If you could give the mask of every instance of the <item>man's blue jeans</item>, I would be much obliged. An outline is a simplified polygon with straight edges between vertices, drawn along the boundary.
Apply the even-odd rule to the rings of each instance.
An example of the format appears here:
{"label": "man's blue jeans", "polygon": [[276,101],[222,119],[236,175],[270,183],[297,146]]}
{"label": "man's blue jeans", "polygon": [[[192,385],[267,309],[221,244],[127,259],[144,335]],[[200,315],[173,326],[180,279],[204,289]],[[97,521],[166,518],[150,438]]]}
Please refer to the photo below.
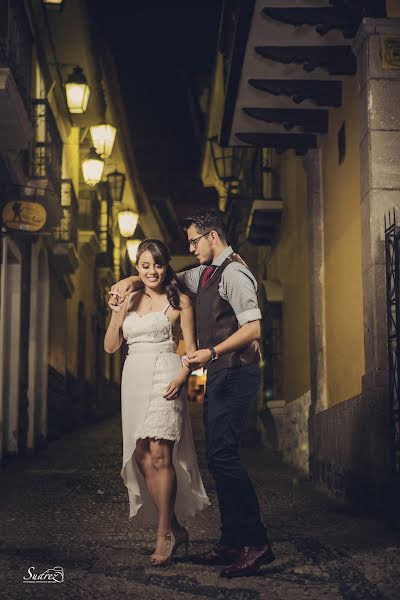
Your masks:
{"label": "man's blue jeans", "polygon": [[224,369],[210,374],[207,379],[203,419],[206,438],[206,447],[209,470],[215,480],[221,517],[221,544],[238,547],[267,544],[267,536],[265,528],[261,521],[258,500],[247,472],[240,460],[240,442],[242,433],[245,427],[248,410],[251,401],[254,401],[260,385],[260,374],[258,364],[236,368]]}

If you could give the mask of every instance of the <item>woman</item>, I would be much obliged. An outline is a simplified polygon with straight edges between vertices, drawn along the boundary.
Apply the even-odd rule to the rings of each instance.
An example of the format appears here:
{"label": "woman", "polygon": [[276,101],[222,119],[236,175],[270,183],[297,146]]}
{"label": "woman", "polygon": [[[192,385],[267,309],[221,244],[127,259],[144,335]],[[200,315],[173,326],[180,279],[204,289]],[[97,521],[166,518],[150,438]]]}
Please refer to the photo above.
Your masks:
{"label": "woman", "polygon": [[187,353],[196,350],[193,313],[189,297],[182,292],[181,285],[170,265],[170,255],[163,241],[149,239],[142,242],[138,249],[136,262],[142,288],[132,293],[118,306],[112,297],[108,303],[113,313],[103,342],[106,352],[113,353],[119,348],[124,336],[130,348],[123,369],[121,389],[123,443],[123,463],[121,475],[128,490],[130,505],[130,519],[137,514],[152,522],[158,516],[158,530],[155,551],[151,558],[152,565],[166,565],[180,545],[188,546],[188,533],[178,520],[194,515],[209,504],[198,468],[188,410],[185,384],[190,372],[176,353],[177,341],[182,330]]}

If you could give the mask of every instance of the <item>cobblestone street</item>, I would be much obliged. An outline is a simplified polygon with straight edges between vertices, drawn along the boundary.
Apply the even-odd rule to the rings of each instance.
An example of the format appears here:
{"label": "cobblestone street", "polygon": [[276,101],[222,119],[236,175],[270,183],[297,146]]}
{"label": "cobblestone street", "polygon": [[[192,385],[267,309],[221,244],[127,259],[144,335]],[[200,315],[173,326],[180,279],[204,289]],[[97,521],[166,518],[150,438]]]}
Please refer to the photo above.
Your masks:
{"label": "cobblestone street", "polygon": [[[255,482],[277,559],[273,564],[263,568],[257,576],[230,581],[219,579],[219,568],[205,568],[177,559],[168,567],[160,569],[149,566],[148,557],[153,547],[154,531],[137,528],[134,522],[128,523],[128,501],[125,488],[119,475],[121,458],[120,421],[113,419],[65,437],[50,444],[49,449],[33,457],[10,461],[1,474],[0,527],[0,564],[2,597],[9,599],[36,598],[100,599],[115,600],[121,598],[202,600],[208,598],[219,600],[296,599],[334,600],[399,599],[400,561],[400,539],[379,521],[340,506],[314,490],[308,481],[299,480],[295,472],[280,463],[264,450],[246,451],[244,455]],[[201,438],[200,407],[196,405],[192,411],[197,444],[206,487],[213,505],[199,519],[189,524],[192,551],[202,550],[218,538],[218,513],[213,485],[206,471]],[[38,573],[57,565],[64,567],[65,581],[55,588],[45,584],[22,584],[28,568],[33,565]]]}

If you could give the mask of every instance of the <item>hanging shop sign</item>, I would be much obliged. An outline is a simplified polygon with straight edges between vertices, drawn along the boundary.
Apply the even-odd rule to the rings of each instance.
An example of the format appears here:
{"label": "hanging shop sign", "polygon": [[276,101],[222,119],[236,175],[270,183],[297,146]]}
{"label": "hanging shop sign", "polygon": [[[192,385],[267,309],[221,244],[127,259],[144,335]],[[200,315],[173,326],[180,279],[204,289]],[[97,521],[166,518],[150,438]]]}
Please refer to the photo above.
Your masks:
{"label": "hanging shop sign", "polygon": [[38,232],[45,226],[47,217],[46,210],[42,204],[24,200],[8,201],[4,206],[2,212],[2,223],[7,229],[31,232]]}

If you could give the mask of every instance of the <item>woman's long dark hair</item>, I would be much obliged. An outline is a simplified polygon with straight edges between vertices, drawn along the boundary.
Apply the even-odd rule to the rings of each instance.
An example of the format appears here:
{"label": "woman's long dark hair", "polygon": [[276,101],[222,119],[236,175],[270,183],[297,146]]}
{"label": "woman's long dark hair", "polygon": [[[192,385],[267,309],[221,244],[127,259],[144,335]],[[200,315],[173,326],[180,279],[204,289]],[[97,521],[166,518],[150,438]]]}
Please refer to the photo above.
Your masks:
{"label": "woman's long dark hair", "polygon": [[163,283],[167,296],[169,302],[172,307],[176,309],[180,307],[180,294],[186,291],[183,284],[179,279],[169,263],[171,258],[168,248],[162,241],[155,239],[146,239],[140,243],[137,251],[136,262],[137,264],[140,257],[145,251],[149,251],[153,257],[154,261],[161,266],[167,266],[165,278]]}

